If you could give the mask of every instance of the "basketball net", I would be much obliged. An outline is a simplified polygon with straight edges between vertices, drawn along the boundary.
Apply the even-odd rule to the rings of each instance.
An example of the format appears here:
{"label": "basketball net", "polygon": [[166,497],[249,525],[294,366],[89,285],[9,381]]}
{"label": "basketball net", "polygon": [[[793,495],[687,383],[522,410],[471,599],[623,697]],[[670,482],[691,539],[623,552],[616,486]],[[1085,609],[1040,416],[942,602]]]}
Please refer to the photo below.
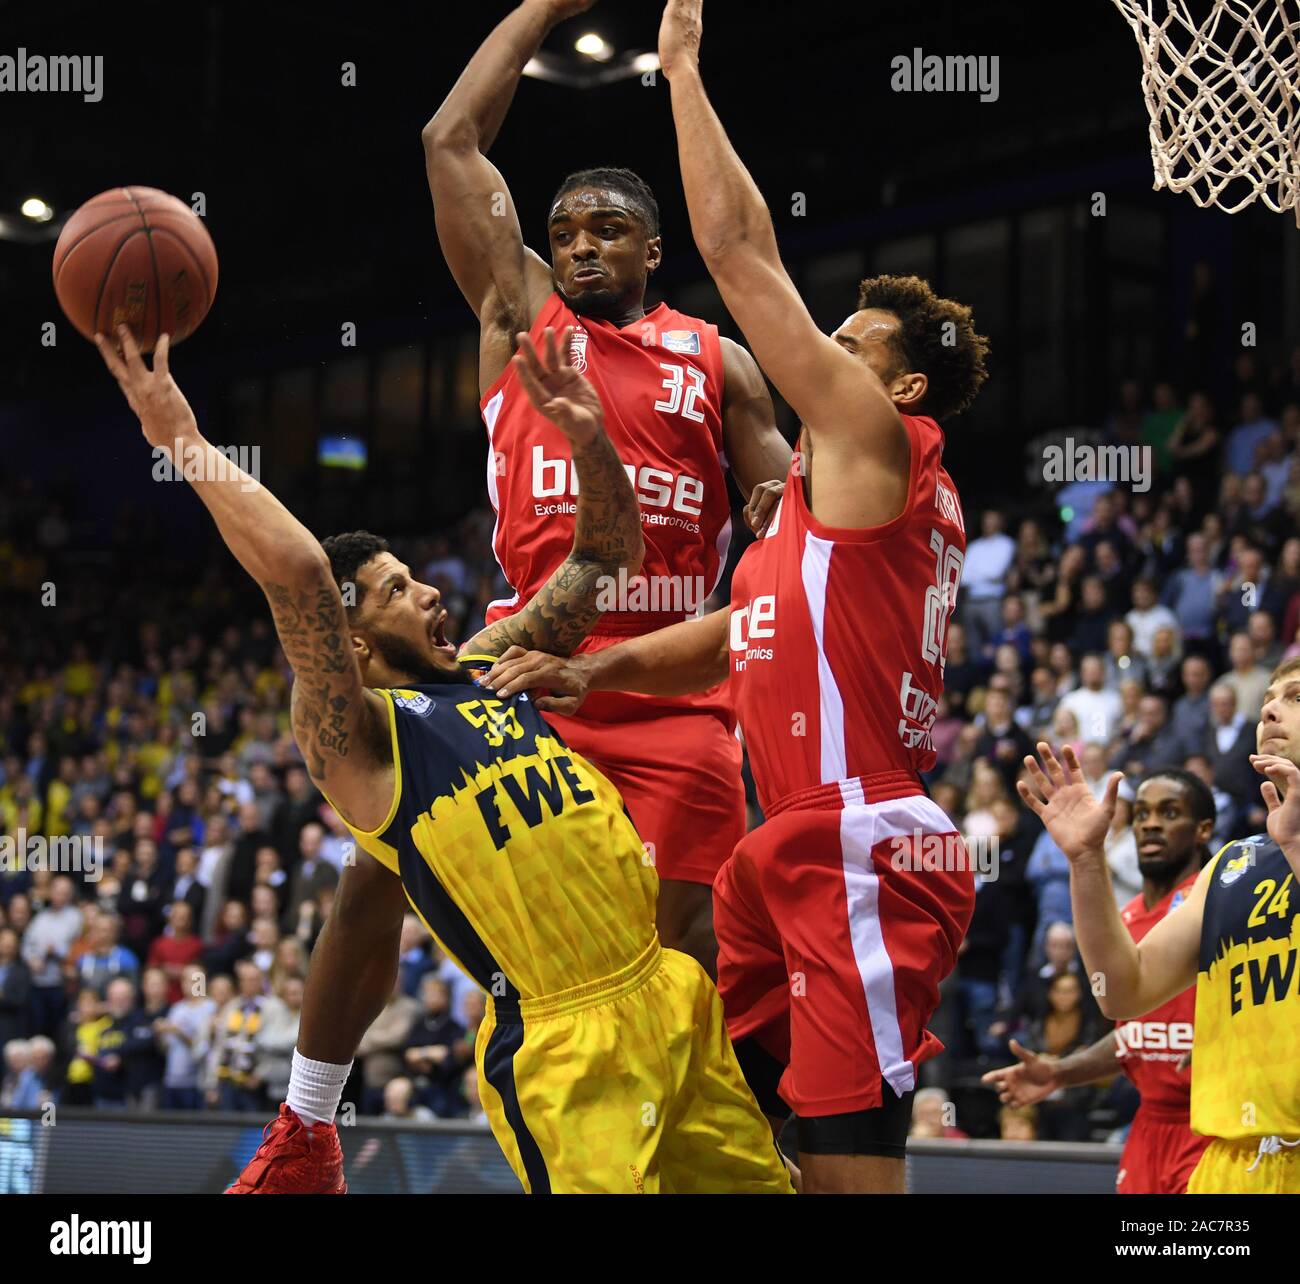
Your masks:
{"label": "basketball net", "polygon": [[1194,17],[1188,0],[1113,0],[1136,35],[1144,62],[1143,88],[1149,115],[1155,188],[1189,193],[1197,205],[1236,213],[1258,199],[1275,212],[1294,210],[1300,227],[1300,99],[1297,94],[1300,71],[1300,0],[1204,0],[1193,7],[1204,16]]}

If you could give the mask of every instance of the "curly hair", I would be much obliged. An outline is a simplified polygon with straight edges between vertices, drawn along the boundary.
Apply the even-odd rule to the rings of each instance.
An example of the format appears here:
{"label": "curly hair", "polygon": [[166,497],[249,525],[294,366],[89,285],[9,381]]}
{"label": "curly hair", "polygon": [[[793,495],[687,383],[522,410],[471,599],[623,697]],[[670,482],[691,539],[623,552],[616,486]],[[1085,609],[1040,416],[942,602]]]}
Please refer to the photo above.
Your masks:
{"label": "curly hair", "polygon": [[350,619],[360,610],[364,597],[364,588],[356,579],[357,573],[370,559],[390,549],[386,540],[366,531],[355,531],[328,537],[322,541],[322,547],[329,559],[334,580],[342,592],[346,582],[355,584],[355,601],[345,608]]}
{"label": "curly hair", "polygon": [[990,348],[986,337],[976,333],[970,308],[955,301],[938,297],[927,282],[916,276],[881,275],[861,281],[857,310],[878,309],[893,313],[901,322],[892,343],[906,371],[925,373],[929,385],[921,405],[924,412],[940,422],[969,408],[987,378],[985,363]]}
{"label": "curly hair", "polygon": [[557,190],[551,204],[552,211],[561,197],[572,191],[587,187],[601,187],[614,190],[627,198],[643,224],[647,238],[659,236],[659,207],[651,188],[639,175],[627,168],[615,167],[597,167],[577,171],[567,176]]}

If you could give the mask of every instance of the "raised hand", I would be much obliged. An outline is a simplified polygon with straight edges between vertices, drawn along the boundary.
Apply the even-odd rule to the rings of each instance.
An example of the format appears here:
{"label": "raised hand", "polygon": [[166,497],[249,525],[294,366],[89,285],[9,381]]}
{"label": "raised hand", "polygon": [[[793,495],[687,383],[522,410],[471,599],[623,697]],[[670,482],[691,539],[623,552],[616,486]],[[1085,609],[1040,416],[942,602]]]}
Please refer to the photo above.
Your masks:
{"label": "raised hand", "polygon": [[1017,781],[1017,789],[1022,799],[1040,818],[1063,853],[1072,861],[1104,852],[1104,844],[1115,810],[1121,773],[1112,773],[1101,801],[1095,799],[1085,779],[1077,756],[1070,745],[1063,748],[1064,766],[1058,761],[1049,744],[1040,741],[1037,746],[1043,767],[1031,755],[1023,759],[1030,779]]}
{"label": "raised hand", "polygon": [[1251,763],[1257,772],[1267,777],[1260,787],[1261,795],[1268,809],[1267,830],[1271,838],[1290,856],[1290,851],[1300,847],[1300,768],[1289,759],[1276,755],[1255,754],[1250,756]]}
{"label": "raised hand", "polygon": [[119,352],[104,335],[96,333],[94,341],[107,367],[119,384],[132,410],[138,416],[145,437],[152,446],[172,446],[176,439],[196,437],[198,430],[193,411],[168,371],[169,334],[160,335],[154,351],[152,371],[147,367],[129,328],[124,324],[118,328]]}
{"label": "raised hand", "polygon": [[553,329],[547,326],[543,335],[543,352],[539,353],[527,332],[517,335],[518,350],[512,359],[512,364],[527,395],[536,409],[563,431],[573,445],[583,445],[597,437],[604,427],[603,408],[594,387],[568,360],[574,327],[568,326],[558,343]]}
{"label": "raised hand", "polygon": [[1011,1052],[1019,1059],[1016,1065],[988,1072],[982,1076],[981,1082],[995,1089],[1002,1103],[1017,1108],[1035,1104],[1049,1096],[1061,1086],[1057,1079],[1057,1064],[1055,1059],[1027,1050],[1012,1038],[1009,1044]]}
{"label": "raised hand", "polygon": [[671,79],[672,73],[682,67],[697,65],[702,37],[702,16],[703,0],[667,0],[661,24],[658,49],[660,64],[665,76]]}

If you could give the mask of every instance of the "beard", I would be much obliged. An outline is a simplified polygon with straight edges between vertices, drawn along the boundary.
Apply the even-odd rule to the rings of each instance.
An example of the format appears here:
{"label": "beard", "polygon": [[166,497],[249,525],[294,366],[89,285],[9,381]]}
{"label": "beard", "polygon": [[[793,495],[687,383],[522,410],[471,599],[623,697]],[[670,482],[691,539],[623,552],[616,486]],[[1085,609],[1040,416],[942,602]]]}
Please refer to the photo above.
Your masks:
{"label": "beard", "polygon": [[387,667],[414,685],[437,683],[444,680],[446,672],[435,665],[430,656],[403,637],[380,630],[371,630],[371,640],[374,650]]}
{"label": "beard", "polygon": [[602,288],[586,290],[577,295],[571,296],[557,287],[562,299],[574,313],[580,316],[590,316],[600,319],[615,318],[621,311],[626,297],[611,289]]}
{"label": "beard", "polygon": [[1169,881],[1186,866],[1190,857],[1190,852],[1171,856],[1166,848],[1166,854],[1146,859],[1139,854],[1138,864],[1139,872],[1142,877],[1158,883]]}

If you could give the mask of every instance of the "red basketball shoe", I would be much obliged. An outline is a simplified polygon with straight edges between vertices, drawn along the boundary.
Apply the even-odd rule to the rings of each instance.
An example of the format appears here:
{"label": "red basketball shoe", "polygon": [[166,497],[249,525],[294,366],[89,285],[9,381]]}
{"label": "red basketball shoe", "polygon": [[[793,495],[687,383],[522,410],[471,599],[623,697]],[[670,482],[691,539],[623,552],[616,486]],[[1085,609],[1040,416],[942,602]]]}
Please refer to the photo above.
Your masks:
{"label": "red basketball shoe", "polygon": [[342,1165],[343,1157],[335,1126],[318,1123],[308,1130],[296,1114],[285,1104],[281,1104],[278,1116],[263,1131],[264,1140],[237,1180],[223,1193],[243,1195],[286,1194],[344,1194],[347,1188]]}

